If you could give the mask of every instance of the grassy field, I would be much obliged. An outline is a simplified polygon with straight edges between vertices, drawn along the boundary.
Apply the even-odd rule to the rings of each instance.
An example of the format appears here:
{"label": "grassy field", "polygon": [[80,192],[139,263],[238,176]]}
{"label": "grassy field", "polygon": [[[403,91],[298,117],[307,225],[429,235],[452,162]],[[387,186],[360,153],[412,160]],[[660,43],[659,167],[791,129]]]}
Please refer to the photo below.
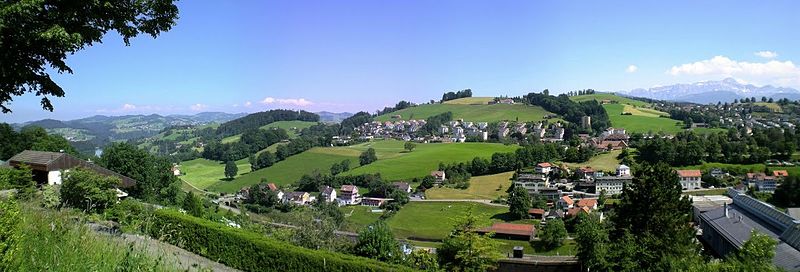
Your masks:
{"label": "grassy field", "polygon": [[295,138],[301,130],[312,126],[318,123],[315,122],[300,121],[280,121],[272,123],[267,125],[260,127],[261,129],[280,128],[286,130],[290,138]]}
{"label": "grassy field", "polygon": [[[704,171],[715,168],[719,168],[728,171],[732,170],[741,174],[748,172],[764,172],[764,170],[767,166],[763,164],[737,164],[715,163],[704,163],[700,165],[689,166],[683,167],[676,167],[679,169],[698,169]],[[769,169],[773,171],[776,170],[786,170],[790,176],[795,176],[800,175],[800,166],[769,166]]]}
{"label": "grassy field", "polygon": [[543,120],[546,115],[553,114],[540,107],[521,104],[515,104],[511,105],[505,104],[483,105],[445,104],[428,104],[409,108],[382,115],[375,118],[375,120],[382,121],[392,120],[392,116],[399,115],[405,120],[414,119],[425,119],[431,116],[451,111],[454,119],[463,119],[467,121],[478,122],[493,122],[505,120],[513,121],[518,119],[523,122]]}
{"label": "grassy field", "polygon": [[755,105],[764,106],[768,108],[774,112],[780,113],[783,112],[781,106],[776,103],[762,102],[756,102]]}
{"label": "grassy field", "polygon": [[360,231],[363,227],[368,225],[378,220],[382,213],[383,212],[372,212],[372,210],[376,208],[365,206],[344,206],[340,207],[345,216],[345,221],[344,230],[354,232]]}
{"label": "grassy field", "polygon": [[482,105],[487,104],[495,99],[492,97],[469,97],[467,98],[463,98],[451,100],[443,102],[445,104],[470,105]]}
{"label": "grassy field", "polygon": [[710,195],[723,195],[727,192],[727,188],[716,188],[718,189],[713,189],[700,191],[696,191],[686,192],[682,194],[689,195],[699,196]]}
{"label": "grassy field", "polygon": [[590,166],[596,170],[607,171],[611,172],[615,171],[617,166],[619,166],[620,162],[617,158],[622,151],[620,150],[616,150],[608,152],[592,157],[589,161],[582,163],[564,163],[570,168],[574,168],[586,166]]}
{"label": "grassy field", "polygon": [[245,186],[249,186],[260,182],[261,178],[265,178],[270,182],[280,185],[285,185],[293,183],[300,179],[305,174],[309,174],[318,171],[322,173],[329,173],[330,166],[348,158],[351,162],[351,168],[358,165],[358,156],[333,154],[323,151],[327,148],[313,148],[305,152],[290,157],[283,161],[279,162],[272,166],[239,176],[232,181],[218,181],[207,189],[218,192],[235,192]]}
{"label": "grassy field", "polygon": [[499,174],[473,177],[470,180],[470,184],[469,188],[464,190],[451,188],[434,188],[427,190],[425,194],[428,199],[495,199],[505,194],[511,183],[510,179],[513,175],[513,172],[506,172]]}
{"label": "grassy field", "polygon": [[[224,181],[224,171],[225,167],[224,163],[200,158],[194,160],[182,162],[180,168],[184,175],[180,177],[183,181],[191,184],[200,189],[205,189],[217,183],[221,182],[226,183],[230,181]],[[247,159],[236,161],[239,176],[237,178],[241,177],[249,172],[251,168]]]}
{"label": "grassy field", "polygon": [[577,102],[580,102],[592,100],[602,101],[605,100],[614,101],[619,103],[632,105],[638,107],[646,107],[650,105],[645,102],[628,98],[626,97],[620,96],[610,93],[594,93],[596,94],[573,96],[571,96],[570,99]]}
{"label": "grassy field", "polygon": [[396,214],[387,220],[388,224],[398,238],[419,239],[426,240],[441,239],[445,237],[453,227],[454,222],[458,217],[466,214],[468,209],[472,209],[473,214],[477,216],[481,220],[480,224],[488,226],[494,221],[502,221],[503,215],[508,212],[508,208],[469,202],[411,202],[406,205]]}
{"label": "grassy field", "polygon": [[682,122],[667,118],[638,115],[622,115],[626,105],[622,104],[605,104],[603,106],[607,112],[612,126],[618,128],[625,128],[629,133],[636,132],[643,133],[664,131],[664,132],[673,134],[682,131]]}
{"label": "grassy field", "polygon": [[[351,147],[335,148],[330,148],[326,151],[356,155],[370,147],[375,148],[379,160],[368,165],[350,170],[342,175],[372,173],[380,173],[385,180],[406,180],[427,175],[438,168],[439,163],[468,162],[477,156],[487,158],[496,152],[510,152],[516,150],[519,146],[490,143],[460,143],[444,144],[440,143],[420,144],[411,152],[405,152],[402,148],[404,142],[394,140],[376,141]],[[353,149],[357,152],[352,153]]]}
{"label": "grassy field", "polygon": [[241,134],[237,134],[237,135],[230,136],[222,139],[221,142],[222,143],[224,144],[238,142],[241,138]]}

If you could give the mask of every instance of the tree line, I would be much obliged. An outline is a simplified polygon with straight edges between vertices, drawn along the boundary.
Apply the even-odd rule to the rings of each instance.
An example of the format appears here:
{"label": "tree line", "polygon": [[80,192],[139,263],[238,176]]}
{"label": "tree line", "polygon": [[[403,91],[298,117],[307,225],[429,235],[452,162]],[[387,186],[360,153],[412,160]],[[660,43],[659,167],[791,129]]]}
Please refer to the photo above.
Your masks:
{"label": "tree line", "polygon": [[560,115],[569,122],[575,124],[580,124],[583,116],[591,116],[592,131],[598,132],[604,130],[612,125],[605,110],[600,103],[594,100],[585,101],[580,103],[570,100],[568,95],[564,94],[557,96],[548,95],[550,91],[546,90],[541,93],[530,93],[522,97],[526,103],[532,105],[540,106],[546,110]]}
{"label": "tree line", "polygon": [[222,138],[242,133],[253,128],[258,128],[268,124],[280,121],[300,121],[319,122],[320,118],[318,115],[310,112],[278,109],[267,111],[254,113],[234,120],[229,121],[220,125],[216,130],[217,135]]}
{"label": "tree line", "polygon": [[471,89],[464,89],[464,90],[453,92],[452,91],[444,93],[440,102],[444,102],[447,101],[462,98],[472,97],[472,93]]}

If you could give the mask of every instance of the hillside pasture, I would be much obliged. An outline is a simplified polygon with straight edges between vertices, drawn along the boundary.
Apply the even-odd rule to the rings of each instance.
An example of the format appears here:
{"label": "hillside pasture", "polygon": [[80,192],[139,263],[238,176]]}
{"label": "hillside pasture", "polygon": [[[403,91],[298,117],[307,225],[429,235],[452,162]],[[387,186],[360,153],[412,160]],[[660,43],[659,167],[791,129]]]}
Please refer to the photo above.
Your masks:
{"label": "hillside pasture", "polygon": [[494,98],[492,97],[469,97],[465,98],[462,98],[446,101],[442,103],[446,104],[469,105],[484,105],[494,100]]}
{"label": "hillside pasture", "polygon": [[381,115],[374,119],[378,121],[383,121],[396,120],[391,117],[399,114],[402,120],[419,119],[425,119],[432,116],[447,112],[453,112],[453,119],[462,119],[473,122],[496,122],[505,120],[512,121],[518,120],[522,122],[539,121],[544,120],[546,115],[553,114],[538,106],[531,106],[520,104],[469,105],[461,104],[448,104],[429,104],[421,105]]}
{"label": "hillside pasture", "polygon": [[620,104],[605,104],[603,106],[607,113],[611,122],[612,127],[619,128],[625,128],[630,133],[637,133],[662,132],[674,134],[683,130],[681,121],[679,121],[663,117],[658,117],[638,115],[622,115],[626,105]]}
{"label": "hillside pasture", "polygon": [[306,128],[308,128],[318,123],[315,122],[302,121],[280,121],[272,123],[266,125],[259,128],[263,129],[280,128],[286,130],[290,138],[296,138],[299,132]]}
{"label": "hillside pasture", "polygon": [[446,188],[446,187],[428,189],[425,193],[427,199],[495,199],[506,194],[506,191],[511,184],[511,177],[513,176],[513,172],[507,172],[498,174],[472,177],[470,180],[470,184],[469,188],[465,189]]}
{"label": "hillside pasture", "polygon": [[456,219],[467,214],[467,211],[471,209],[473,214],[479,218],[479,224],[485,226],[489,226],[492,222],[501,221],[502,215],[508,212],[508,207],[492,206],[480,203],[468,202],[410,202],[387,221],[388,226],[392,229],[396,237],[401,238],[424,240],[439,240],[445,238],[452,229]]}
{"label": "hillside pasture", "polygon": [[[180,179],[200,189],[205,189],[219,182],[226,182],[224,175],[225,163],[199,158],[193,160],[182,162],[180,166],[180,170],[184,175],[180,177]],[[238,177],[247,174],[251,168],[248,159],[243,159],[236,162],[238,170]]]}
{"label": "hillside pasture", "polygon": [[600,102],[605,101],[611,101],[616,102],[622,104],[627,104],[638,107],[646,107],[650,105],[646,102],[632,99],[627,97],[621,96],[611,93],[595,93],[595,94],[572,96],[571,95],[570,99],[577,102],[589,101],[590,100],[595,100]]}

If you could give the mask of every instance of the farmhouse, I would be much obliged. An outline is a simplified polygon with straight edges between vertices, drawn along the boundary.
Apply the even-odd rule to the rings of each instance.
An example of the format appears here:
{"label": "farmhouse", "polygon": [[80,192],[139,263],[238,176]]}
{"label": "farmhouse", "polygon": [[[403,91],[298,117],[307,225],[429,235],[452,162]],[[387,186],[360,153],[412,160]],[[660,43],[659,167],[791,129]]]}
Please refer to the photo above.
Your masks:
{"label": "farmhouse", "polygon": [[529,209],[528,213],[531,218],[536,219],[543,219],[545,214],[545,210],[544,209],[540,209],[532,208],[534,209]]}
{"label": "farmhouse", "polygon": [[104,176],[110,176],[119,178],[122,182],[120,188],[129,188],[136,185],[138,181],[97,165],[90,161],[86,161],[65,153],[55,152],[47,152],[26,150],[10,158],[8,162],[11,167],[19,168],[23,164],[29,166],[32,171],[34,181],[42,184],[44,183],[54,185],[62,183],[62,173],[67,172],[71,169],[77,167],[85,168]]}
{"label": "farmhouse", "polygon": [[682,188],[684,190],[698,189],[701,188],[701,180],[702,172],[699,170],[676,170],[679,177]]}
{"label": "farmhouse", "polygon": [[340,205],[356,205],[360,202],[361,198],[359,192],[358,187],[354,185],[342,185],[340,191],[339,201]]}
{"label": "farmhouse", "polygon": [[407,193],[411,193],[412,190],[410,184],[406,182],[393,182],[392,185],[399,190]]}
{"label": "farmhouse", "polygon": [[499,223],[495,223],[491,226],[477,230],[478,233],[482,234],[491,233],[495,233],[495,237],[500,238],[512,239],[521,240],[529,240],[533,238],[535,234],[535,226],[526,224]]}
{"label": "farmhouse", "polygon": [[546,175],[550,173],[552,166],[550,163],[546,162],[541,162],[543,163],[538,163],[535,167],[535,172],[537,173],[544,174]]}
{"label": "farmhouse", "polygon": [[598,199],[594,198],[583,198],[585,199],[580,199],[576,204],[577,207],[586,207],[590,209],[591,210],[596,210],[598,207]]}
{"label": "farmhouse", "polygon": [[591,213],[591,212],[590,208],[583,206],[585,207],[575,207],[567,209],[565,216],[566,218],[570,218],[577,217],[579,214],[584,213],[582,214],[587,214]]}
{"label": "farmhouse", "polygon": [[446,180],[446,176],[444,171],[432,171],[431,174],[435,179],[435,182],[440,183],[445,181]]}
{"label": "farmhouse", "polygon": [[304,205],[312,201],[313,201],[310,195],[306,192],[301,192],[295,191],[297,192],[289,192],[284,195],[283,201],[287,203],[293,203],[299,205]]}
{"label": "farmhouse", "polygon": [[328,202],[332,202],[336,200],[337,198],[337,194],[335,189],[329,186],[324,186],[324,187],[321,191],[321,197],[323,201]]}

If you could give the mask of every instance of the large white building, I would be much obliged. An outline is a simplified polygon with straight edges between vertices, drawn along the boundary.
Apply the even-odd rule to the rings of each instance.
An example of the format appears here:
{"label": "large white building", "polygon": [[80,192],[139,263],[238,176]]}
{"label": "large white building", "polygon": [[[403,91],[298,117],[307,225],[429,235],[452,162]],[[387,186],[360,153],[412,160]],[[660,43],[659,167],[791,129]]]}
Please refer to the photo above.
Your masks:
{"label": "large white building", "polygon": [[677,173],[680,179],[680,182],[683,190],[701,189],[701,180],[702,172],[699,170],[677,170]]}
{"label": "large white building", "polygon": [[632,176],[628,175],[622,176],[607,176],[597,177],[594,179],[595,187],[595,191],[598,195],[605,190],[606,195],[617,195],[622,193],[624,186],[632,182]]}

